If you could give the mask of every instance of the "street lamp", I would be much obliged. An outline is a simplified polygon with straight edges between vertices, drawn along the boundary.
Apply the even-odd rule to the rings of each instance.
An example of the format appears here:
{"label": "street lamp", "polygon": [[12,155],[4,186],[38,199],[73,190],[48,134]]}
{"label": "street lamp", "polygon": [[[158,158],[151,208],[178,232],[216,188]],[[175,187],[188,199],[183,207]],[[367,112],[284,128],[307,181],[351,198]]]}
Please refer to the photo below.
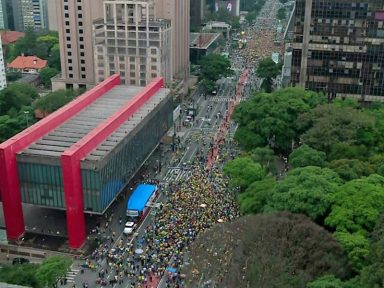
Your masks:
{"label": "street lamp", "polygon": [[29,111],[24,111],[25,119],[26,119],[27,127],[29,126],[29,120],[28,122],[29,118]]}

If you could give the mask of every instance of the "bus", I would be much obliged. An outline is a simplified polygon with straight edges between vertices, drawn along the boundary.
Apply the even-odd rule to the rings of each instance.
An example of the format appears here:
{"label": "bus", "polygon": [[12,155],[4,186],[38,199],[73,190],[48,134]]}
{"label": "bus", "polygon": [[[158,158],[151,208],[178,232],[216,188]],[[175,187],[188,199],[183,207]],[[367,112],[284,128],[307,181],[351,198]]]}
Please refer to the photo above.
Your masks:
{"label": "bus", "polygon": [[149,208],[152,203],[156,198],[158,193],[158,189],[157,185],[147,184],[139,184],[133,192],[129,198],[126,212],[126,216],[130,217],[138,221],[144,217],[147,213]]}

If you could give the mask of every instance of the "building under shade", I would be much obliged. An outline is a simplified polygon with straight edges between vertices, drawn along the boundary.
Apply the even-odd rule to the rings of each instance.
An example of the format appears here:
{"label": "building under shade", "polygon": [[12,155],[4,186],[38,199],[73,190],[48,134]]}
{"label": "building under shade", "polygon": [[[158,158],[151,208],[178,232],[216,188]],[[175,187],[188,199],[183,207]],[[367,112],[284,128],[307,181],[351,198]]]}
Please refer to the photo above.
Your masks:
{"label": "building under shade", "polygon": [[168,89],[163,88],[163,78],[157,78],[145,87],[141,87],[120,85],[120,76],[114,75],[59,110],[0,145],[0,169],[6,173],[0,180],[5,222],[8,239],[16,239],[24,233],[24,223],[21,202],[53,208],[66,210],[69,241],[71,248],[79,248],[86,238],[84,212],[103,214],[108,207],[159,143],[162,137],[172,125],[173,106],[172,99]]}

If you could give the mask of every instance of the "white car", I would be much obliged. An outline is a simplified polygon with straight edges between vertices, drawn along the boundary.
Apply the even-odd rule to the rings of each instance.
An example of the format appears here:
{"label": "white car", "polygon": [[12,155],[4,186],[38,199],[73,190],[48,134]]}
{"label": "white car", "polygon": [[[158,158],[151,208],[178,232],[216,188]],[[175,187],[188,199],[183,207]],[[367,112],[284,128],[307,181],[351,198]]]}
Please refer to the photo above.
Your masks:
{"label": "white car", "polygon": [[126,222],[125,225],[124,230],[124,234],[128,234],[126,235],[132,234],[135,227],[136,226],[134,222]]}

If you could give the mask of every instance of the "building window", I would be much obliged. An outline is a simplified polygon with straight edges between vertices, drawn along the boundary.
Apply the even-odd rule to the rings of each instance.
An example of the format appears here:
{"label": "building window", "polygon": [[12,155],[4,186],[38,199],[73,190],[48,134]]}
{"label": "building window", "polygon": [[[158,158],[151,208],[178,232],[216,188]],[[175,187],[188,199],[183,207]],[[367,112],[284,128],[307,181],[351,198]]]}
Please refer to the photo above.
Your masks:
{"label": "building window", "polygon": [[156,55],[156,49],[155,48],[151,48],[151,53],[152,55]]}
{"label": "building window", "polygon": [[72,59],[68,59],[68,63],[71,64],[72,63]]}
{"label": "building window", "polygon": [[67,13],[66,13],[63,15],[67,18],[69,18],[69,14]]}
{"label": "building window", "polygon": [[[68,5],[64,5],[64,10],[68,10]],[[65,2],[67,2],[66,0]]]}
{"label": "building window", "polygon": [[80,12],[82,10],[82,6],[77,6],[77,8]]}
{"label": "building window", "polygon": [[85,67],[81,67],[81,71],[84,72],[85,72]]}
{"label": "building window", "polygon": [[80,42],[81,41],[84,41],[84,38],[83,37],[79,37]]}
{"label": "building window", "polygon": [[85,64],[85,60],[83,59],[81,59],[80,62],[81,64]]}
{"label": "building window", "polygon": [[70,24],[69,21],[65,21],[65,25],[69,25]]}
{"label": "building window", "polygon": [[67,56],[72,56],[72,52],[70,51],[68,51],[67,54]]}
{"label": "building window", "polygon": [[69,75],[69,78],[73,78],[73,74],[71,72]]}
{"label": "building window", "polygon": [[72,68],[74,67],[70,66],[68,68],[69,71],[72,71],[74,69]]}
{"label": "building window", "polygon": [[81,21],[79,21],[78,24],[79,26],[83,26],[83,22]]}
{"label": "building window", "polygon": [[66,29],[66,33],[70,33],[70,29]]}
{"label": "building window", "polygon": [[80,52],[80,56],[84,57],[83,56],[85,55],[84,52]]}
{"label": "building window", "polygon": [[136,81],[134,80],[130,80],[130,84],[132,85],[136,85]]}
{"label": "building window", "polygon": [[83,34],[83,29],[79,29],[79,34]]}
{"label": "building window", "polygon": [[67,44],[67,48],[70,49],[71,48],[71,44]]}
{"label": "building window", "polygon": [[66,38],[67,41],[70,41],[70,37],[68,35]]}
{"label": "building window", "polygon": [[78,14],[78,18],[82,18],[82,14]]}
{"label": "building window", "polygon": [[84,49],[84,45],[82,44],[80,44],[80,49]]}
{"label": "building window", "polygon": [[83,79],[87,78],[86,77],[86,75],[82,74],[81,77]]}

